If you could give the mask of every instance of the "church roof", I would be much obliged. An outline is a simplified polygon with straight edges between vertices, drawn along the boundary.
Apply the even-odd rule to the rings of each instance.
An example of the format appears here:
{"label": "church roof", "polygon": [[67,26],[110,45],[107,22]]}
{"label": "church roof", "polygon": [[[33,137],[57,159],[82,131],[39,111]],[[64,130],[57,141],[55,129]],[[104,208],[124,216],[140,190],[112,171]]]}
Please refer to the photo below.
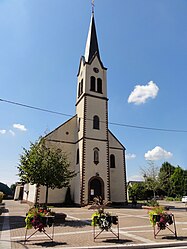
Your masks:
{"label": "church roof", "polygon": [[92,13],[90,24],[87,40],[86,44],[85,53],[85,62],[90,63],[94,56],[97,54],[97,55],[100,61],[100,59],[99,48],[97,38],[95,23],[94,17],[94,13]]}

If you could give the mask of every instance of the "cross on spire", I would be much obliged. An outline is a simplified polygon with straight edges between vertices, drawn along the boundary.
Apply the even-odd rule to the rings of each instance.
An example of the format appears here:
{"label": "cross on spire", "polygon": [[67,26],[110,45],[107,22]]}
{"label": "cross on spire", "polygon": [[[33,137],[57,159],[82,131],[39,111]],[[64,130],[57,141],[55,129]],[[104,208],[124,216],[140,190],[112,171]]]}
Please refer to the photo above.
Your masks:
{"label": "cross on spire", "polygon": [[94,6],[95,8],[94,0],[92,0],[92,12],[94,15]]}

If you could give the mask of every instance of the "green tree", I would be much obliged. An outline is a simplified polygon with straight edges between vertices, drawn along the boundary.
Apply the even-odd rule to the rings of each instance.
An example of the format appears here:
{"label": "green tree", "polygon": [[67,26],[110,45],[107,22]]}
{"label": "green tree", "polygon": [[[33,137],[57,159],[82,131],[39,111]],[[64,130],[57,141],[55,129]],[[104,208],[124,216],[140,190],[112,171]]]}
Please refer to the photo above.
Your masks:
{"label": "green tree", "polygon": [[16,188],[16,184],[12,184],[10,187],[10,190],[11,188],[13,195],[14,193]]}
{"label": "green tree", "polygon": [[171,177],[170,180],[172,188],[172,194],[170,194],[174,197],[178,196],[182,196],[184,192],[185,182],[185,171],[179,166],[177,166],[174,171],[174,172]]}
{"label": "green tree", "polygon": [[145,183],[143,182],[139,182],[137,183],[133,183],[131,184],[133,185],[129,186],[128,191],[129,195],[129,199],[133,200],[133,199],[135,196],[137,200],[143,200],[147,198],[147,191],[145,185]]}
{"label": "green tree", "polygon": [[71,179],[76,175],[74,171],[69,170],[70,163],[69,162],[66,154],[59,149],[54,148],[50,148],[46,146],[45,138],[41,138],[34,143],[30,143],[30,147],[28,150],[23,147],[23,153],[20,157],[20,163],[18,167],[20,180],[23,182],[40,185],[46,186],[45,204],[47,205],[48,201],[48,189],[51,188],[51,189],[58,188],[68,187]]}
{"label": "green tree", "polygon": [[168,162],[164,162],[161,167],[160,170],[159,175],[160,187],[164,192],[165,195],[170,196],[171,196],[172,192],[171,179],[171,177],[175,170],[175,167],[169,163]]}
{"label": "green tree", "polygon": [[153,193],[154,199],[156,199],[156,191],[160,189],[160,184],[158,174],[159,176],[159,168],[156,166],[155,165],[153,161],[149,161],[148,163],[148,167],[144,169],[142,169],[142,174],[145,180],[145,185],[147,189],[147,190],[151,190]]}

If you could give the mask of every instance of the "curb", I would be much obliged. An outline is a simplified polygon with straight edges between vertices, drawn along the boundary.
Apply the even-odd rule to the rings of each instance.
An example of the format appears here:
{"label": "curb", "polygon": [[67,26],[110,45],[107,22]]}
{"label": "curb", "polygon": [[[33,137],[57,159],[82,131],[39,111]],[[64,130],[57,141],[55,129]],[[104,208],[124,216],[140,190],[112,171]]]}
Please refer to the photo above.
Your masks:
{"label": "curb", "polygon": [[[94,246],[70,247],[63,247],[65,246],[59,247],[55,247],[55,249],[90,249],[131,249],[129,248],[138,249],[143,249],[160,248],[176,248],[176,247],[180,249],[180,247],[184,247],[184,245],[186,249],[187,247],[187,242],[174,242],[170,243],[165,242],[161,243],[156,243],[140,244],[136,244],[120,245],[98,246]],[[54,249],[54,247],[46,247],[49,249]],[[7,240],[6,242],[8,242]]]}

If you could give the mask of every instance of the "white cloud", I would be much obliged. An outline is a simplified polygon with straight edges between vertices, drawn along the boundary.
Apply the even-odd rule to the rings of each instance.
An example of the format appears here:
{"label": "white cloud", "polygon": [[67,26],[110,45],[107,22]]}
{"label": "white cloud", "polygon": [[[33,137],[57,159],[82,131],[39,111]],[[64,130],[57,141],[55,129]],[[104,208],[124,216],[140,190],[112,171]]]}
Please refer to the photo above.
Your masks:
{"label": "white cloud", "polygon": [[15,136],[15,132],[11,130],[9,130],[9,133],[13,136]]}
{"label": "white cloud", "polygon": [[146,153],[145,154],[144,156],[146,160],[159,160],[169,158],[173,156],[174,155],[170,152],[168,152],[159,146],[156,146],[155,148],[151,150]]}
{"label": "white cloud", "polygon": [[13,124],[13,127],[16,129],[18,129],[22,131],[27,131],[27,130],[24,125],[20,124]]}
{"label": "white cloud", "polygon": [[128,153],[127,155],[126,153],[126,159],[129,160],[136,158],[136,156],[137,155],[133,154]]}
{"label": "white cloud", "polygon": [[134,176],[130,176],[128,180],[129,181],[144,181],[144,178],[140,175],[132,175]]}
{"label": "white cloud", "polygon": [[0,134],[5,134],[6,132],[6,130],[2,129],[4,130],[0,130]]}
{"label": "white cloud", "polygon": [[128,103],[134,103],[138,105],[144,103],[150,98],[154,99],[157,95],[159,90],[159,88],[153,81],[149,81],[147,85],[136,85],[134,89],[131,93],[128,98]]}

